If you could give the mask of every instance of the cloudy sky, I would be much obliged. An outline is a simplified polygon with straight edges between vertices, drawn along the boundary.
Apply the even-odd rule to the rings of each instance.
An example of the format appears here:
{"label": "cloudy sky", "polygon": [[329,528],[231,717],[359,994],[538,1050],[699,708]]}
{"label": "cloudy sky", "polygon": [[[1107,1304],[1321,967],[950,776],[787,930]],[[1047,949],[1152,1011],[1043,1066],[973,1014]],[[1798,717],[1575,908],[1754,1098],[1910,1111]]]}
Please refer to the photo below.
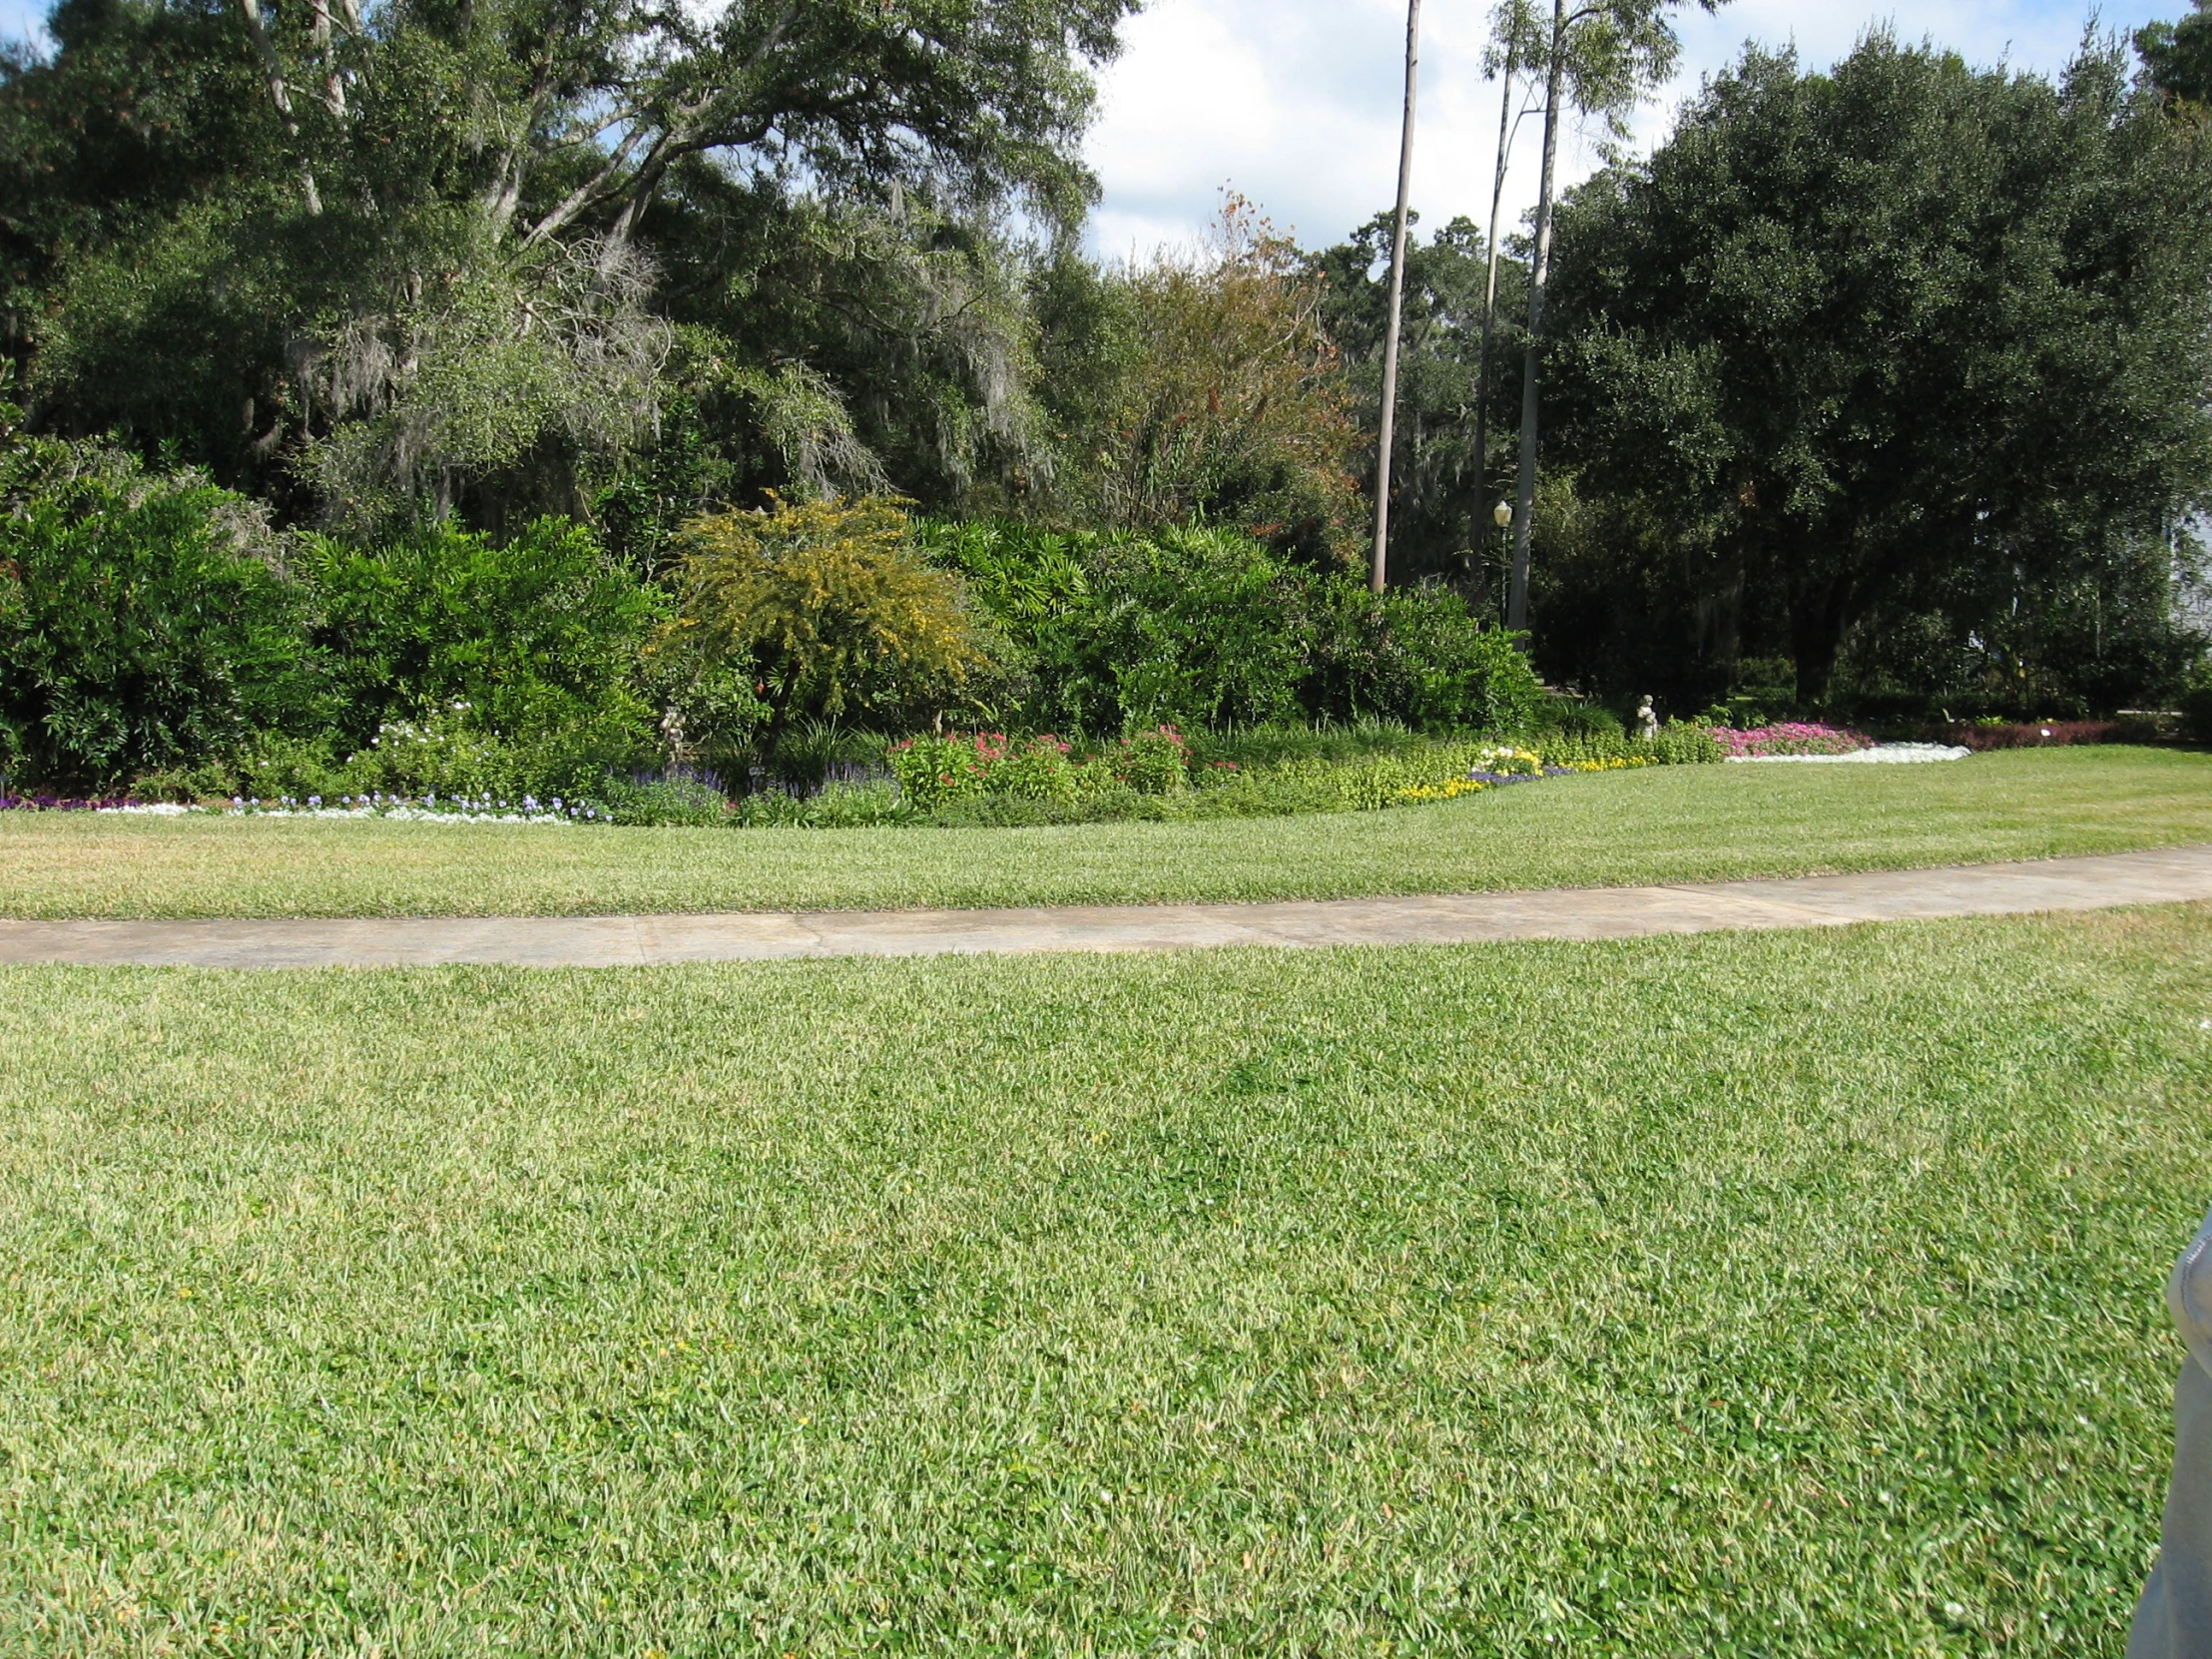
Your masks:
{"label": "cloudy sky", "polygon": [[[1335,242],[1394,199],[1405,0],[1152,0],[1127,33],[1125,54],[1104,73],[1102,112],[1088,149],[1105,191],[1091,234],[1096,251],[1122,257],[1199,236],[1228,185],[1262,205],[1274,221],[1311,247]],[[1809,66],[1831,63],[1874,26],[1959,50],[1972,62],[2050,71],[2061,66],[2079,43],[2090,13],[2086,0],[1923,0],[1907,10],[1855,0],[1736,0],[1710,15],[1685,7],[1681,72],[1675,84],[1639,114],[1638,141],[1648,146],[1665,132],[1675,106],[1752,39],[1771,46],[1794,43]],[[1480,76],[1490,0],[1425,0],[1412,202],[1427,224],[1486,215],[1498,117],[1498,89]],[[2187,0],[2105,0],[2101,26],[2121,30],[2187,11]],[[1506,199],[1509,218],[1533,203],[1537,122],[1525,122]],[[1560,158],[1570,179],[1596,166],[1594,134],[1566,136]]]}
{"label": "cloudy sky", "polygon": [[[1096,251],[1117,258],[1199,238],[1229,186],[1260,204],[1278,225],[1312,247],[1338,240],[1393,198],[1405,0],[1151,0],[1128,30],[1124,55],[1104,72],[1101,116],[1088,145],[1105,193],[1090,234]],[[1922,0],[1908,11],[1860,0],[1734,0],[1712,16],[1687,7],[1681,75],[1638,117],[1638,140],[1647,145],[1663,133],[1675,106],[1752,39],[1772,46],[1794,42],[1808,63],[1826,65],[1876,25],[1962,50],[1971,61],[2049,71],[2061,66],[2083,36],[2090,0]],[[1413,201],[1427,223],[1485,214],[1497,123],[1497,89],[1481,79],[1480,60],[1491,0],[1425,0]],[[2101,26],[2122,31],[2187,10],[2186,0],[2105,0]],[[1533,201],[1534,120],[1524,125],[1506,211],[1513,216]],[[46,0],[0,0],[0,34],[34,31]],[[1595,166],[1594,135],[1568,134],[1561,161],[1570,180]]]}

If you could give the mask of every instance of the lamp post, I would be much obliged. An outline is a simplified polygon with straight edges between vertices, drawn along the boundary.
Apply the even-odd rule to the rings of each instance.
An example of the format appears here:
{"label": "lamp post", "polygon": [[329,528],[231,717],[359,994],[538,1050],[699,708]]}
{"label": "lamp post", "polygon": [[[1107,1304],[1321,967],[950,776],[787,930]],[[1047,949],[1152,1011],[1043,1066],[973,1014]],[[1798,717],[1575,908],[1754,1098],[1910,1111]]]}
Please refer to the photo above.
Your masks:
{"label": "lamp post", "polygon": [[1492,515],[1493,521],[1500,531],[1500,544],[1502,552],[1505,539],[1503,534],[1512,523],[1514,512],[1512,503],[1501,499],[1493,509]]}

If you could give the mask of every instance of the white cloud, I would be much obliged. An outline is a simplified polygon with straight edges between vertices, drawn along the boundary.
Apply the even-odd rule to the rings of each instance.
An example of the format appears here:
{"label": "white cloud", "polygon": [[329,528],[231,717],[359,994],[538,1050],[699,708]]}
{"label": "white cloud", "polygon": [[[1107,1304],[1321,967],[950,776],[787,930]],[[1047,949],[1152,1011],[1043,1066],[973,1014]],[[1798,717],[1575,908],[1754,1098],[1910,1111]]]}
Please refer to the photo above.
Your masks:
{"label": "white cloud", "polygon": [[[1101,76],[1101,112],[1087,149],[1105,190],[1090,231],[1093,250],[1113,258],[1200,238],[1227,184],[1251,199],[1310,247],[1335,242],[1393,200],[1404,28],[1403,0],[1154,0],[1127,28],[1125,54]],[[1809,4],[1804,0],[1740,0],[1709,15],[1690,7],[1678,26],[1684,45],[1681,75],[1635,119],[1636,142],[1647,147],[1663,136],[1679,103],[1753,39],[1771,47],[1795,43],[1808,65],[1826,66],[1875,26],[1957,49],[1976,63],[2055,71],[2080,41],[2088,11],[2082,0],[1928,0],[1903,15],[1893,5]],[[1487,0],[1425,0],[1412,200],[1431,228],[1458,214],[1486,218],[1498,116],[1498,88],[1480,73],[1490,11]],[[1524,122],[1506,198],[1506,221],[1513,224],[1533,203],[1538,126]],[[2124,30],[2185,10],[2185,0],[2120,0],[2102,12],[2103,27]],[[1598,166],[1598,132],[1568,132],[1561,146],[1561,177],[1572,183]]]}

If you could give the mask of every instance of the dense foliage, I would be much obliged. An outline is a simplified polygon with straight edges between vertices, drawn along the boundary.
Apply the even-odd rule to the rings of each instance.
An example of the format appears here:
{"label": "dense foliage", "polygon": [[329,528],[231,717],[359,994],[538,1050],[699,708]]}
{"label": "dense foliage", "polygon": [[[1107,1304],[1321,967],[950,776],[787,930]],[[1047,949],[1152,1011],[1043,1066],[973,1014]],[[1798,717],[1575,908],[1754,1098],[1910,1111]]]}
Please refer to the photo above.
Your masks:
{"label": "dense foliage", "polygon": [[112,782],[158,766],[237,746],[257,731],[313,729],[337,708],[327,680],[301,649],[312,600],[254,504],[194,474],[152,474],[130,457],[104,448],[38,441],[0,447],[0,511],[7,525],[0,551],[0,769],[58,782]]}
{"label": "dense foliage", "polygon": [[[740,0],[695,13],[581,0],[316,0],[301,9],[198,0],[61,0],[46,51],[0,50],[0,338],[33,441],[9,449],[16,522],[6,531],[7,763],[82,785],[231,761],[278,738],[343,769],[388,726],[462,720],[520,778],[559,748],[595,768],[790,758],[815,723],[1081,731],[1387,718],[1417,731],[1507,730],[1528,719],[1534,683],[1505,634],[1507,536],[1492,521],[1524,414],[1545,434],[1534,494],[1533,665],[1606,704],[1749,722],[1831,712],[1893,723],[2169,706],[2203,651],[2198,515],[2212,498],[2212,193],[2202,8],[2136,35],[2140,71],[2094,40],[2056,83],[1873,36],[1828,74],[1756,50],[1708,86],[1649,160],[1617,163],[1559,204],[1545,326],[1530,334],[1533,242],[1504,251],[1486,392],[1479,356],[1491,247],[1459,220],[1409,250],[1389,595],[1349,582],[1374,488],[1383,222],[1306,254],[1234,196],[1207,246],[1103,264],[1080,253],[1092,68],[1112,55],[1130,0]],[[1586,114],[1617,119],[1672,51],[1667,4],[1501,10],[1500,58]],[[919,550],[863,557],[826,587],[705,578],[701,540],[885,498],[929,515]],[[930,649],[886,645],[880,608],[913,610],[937,577]]]}
{"label": "dense foliage", "polygon": [[325,537],[274,532],[263,508],[193,471],[156,472],[106,445],[0,436],[0,513],[5,513],[5,556],[0,558],[0,767],[57,786],[112,786],[151,774],[226,795],[272,765],[302,796],[322,788],[500,789],[586,780],[650,755],[650,714],[639,653],[664,603],[570,521],[545,519],[505,544],[446,525],[365,549]]}
{"label": "dense foliage", "polygon": [[1010,665],[1023,673],[1006,716],[1034,728],[1098,732],[1168,723],[1197,728],[1302,720],[1345,723],[1381,717],[1423,731],[1519,729],[1535,716],[1541,688],[1511,638],[1479,620],[1456,593],[1440,588],[1397,589],[1378,598],[1342,568],[1317,569],[1238,532],[1206,529],[1164,530],[1143,538],[1041,532],[1006,523],[972,522],[928,526],[923,543],[935,558],[961,573],[977,604],[989,612],[1011,646]]}
{"label": "dense foliage", "polygon": [[193,472],[155,472],[98,443],[0,437],[0,488],[9,552],[0,574],[0,767],[56,787],[114,787],[137,779],[161,795],[258,798],[606,796],[609,780],[697,756],[811,783],[853,756],[838,723],[894,734],[980,718],[1105,741],[1181,723],[1195,728],[1384,720],[1413,733],[1519,729],[1536,716],[1541,695],[1524,656],[1447,591],[1402,589],[1378,599],[1355,582],[1227,529],[1060,536],[1000,523],[918,524],[889,498],[785,502],[689,520],[665,582],[648,582],[570,519],[541,518],[506,540],[439,522],[365,544],[323,532],[276,532],[255,504]]}
{"label": "dense foliage", "polygon": [[2098,705],[2175,685],[2190,652],[2172,617],[2174,530],[2212,481],[2212,167],[2154,98],[2132,91],[2117,53],[2088,52],[2057,85],[1875,36],[1827,75],[1757,51],[1709,85],[1650,163],[1601,175],[1562,212],[1558,294],[1576,403],[1569,447],[1592,527],[1583,546],[1555,539],[1544,649],[1557,669],[1586,679],[1634,665],[1683,686],[1724,683],[1741,656],[1788,656],[1802,703],[1824,702],[1837,677],[2033,702],[2071,696]]}
{"label": "dense foliage", "polygon": [[638,652],[664,608],[660,596],[606,556],[587,533],[568,520],[539,520],[503,546],[484,535],[439,525],[366,550],[324,537],[307,538],[299,561],[319,600],[315,637],[342,697],[339,731],[353,743],[365,743],[381,723],[421,711],[462,705],[476,716],[475,723],[501,733],[557,733],[592,753],[627,758],[651,712],[637,680]]}
{"label": "dense foliage", "polygon": [[770,511],[701,517],[688,526],[678,578],[683,606],[670,646],[706,664],[756,672],[768,712],[762,752],[773,757],[790,716],[800,712],[833,720],[850,712],[896,715],[953,699],[988,658],[957,580],[929,566],[913,551],[907,518],[895,501],[867,499],[854,503],[774,503]]}

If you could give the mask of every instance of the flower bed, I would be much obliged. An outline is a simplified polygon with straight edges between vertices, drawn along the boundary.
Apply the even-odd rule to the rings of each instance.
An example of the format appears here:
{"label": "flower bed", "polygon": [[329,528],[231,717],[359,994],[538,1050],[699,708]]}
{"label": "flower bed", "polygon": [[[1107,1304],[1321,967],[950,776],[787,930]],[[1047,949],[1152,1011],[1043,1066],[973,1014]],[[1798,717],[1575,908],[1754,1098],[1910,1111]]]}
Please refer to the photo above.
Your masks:
{"label": "flower bed", "polygon": [[1973,752],[1963,747],[1921,743],[1880,744],[1844,753],[1807,754],[1803,753],[1777,753],[1729,756],[1729,764],[1752,765],[1828,765],[1936,763],[1968,758]]}
{"label": "flower bed", "polygon": [[24,796],[0,793],[0,811],[118,811],[134,805],[128,797],[69,798],[44,794]]}
{"label": "flower bed", "polygon": [[[1122,740],[1114,748],[1077,760],[1073,746],[1050,733],[1017,741],[997,732],[915,737],[892,746],[886,756],[903,796],[916,808],[929,811],[990,794],[1069,807],[1120,790],[1146,796],[1166,795],[1190,787],[1191,759],[1187,742],[1175,726],[1165,724]],[[1202,770],[1208,774],[1237,773],[1232,763]]]}
{"label": "flower bed", "polygon": [[0,811],[87,811],[105,815],[158,817],[207,816],[341,819],[357,820],[374,818],[437,823],[515,823],[558,824],[613,821],[605,809],[594,803],[566,803],[558,799],[543,804],[526,795],[519,803],[483,798],[408,798],[380,795],[346,796],[329,803],[319,796],[264,802],[254,798],[235,798],[228,804],[188,804],[169,802],[143,802],[127,797],[83,798],[0,796]]}
{"label": "flower bed", "polygon": [[1936,729],[1932,736],[1940,742],[1980,752],[2005,749],[2156,741],[2155,723],[2147,721],[2049,721],[2020,723],[1959,722]]}
{"label": "flower bed", "polygon": [[1874,747],[1875,739],[1855,730],[1820,724],[1788,722],[1747,729],[1713,727],[1708,729],[1728,759],[1798,756],[1844,755]]}
{"label": "flower bed", "polygon": [[[445,824],[472,823],[560,824],[613,821],[597,804],[554,801],[541,803],[526,795],[519,803],[493,799],[426,796],[420,799],[379,795],[342,797],[330,804],[317,796],[299,800],[284,798],[273,803],[236,799],[227,807],[200,809],[231,817],[265,817],[357,820],[370,818]],[[122,811],[160,810],[127,808]]]}
{"label": "flower bed", "polygon": [[1550,733],[1521,741],[1418,739],[1399,732],[1389,748],[1224,757],[1219,734],[1192,742],[1165,725],[1082,749],[1051,734],[1018,738],[995,732],[925,735],[887,746],[878,765],[843,764],[819,787],[773,782],[734,799],[717,774],[685,767],[654,774],[606,775],[590,791],[548,800],[497,791],[243,794],[224,802],[59,801],[50,798],[2,804],[148,814],[467,823],[597,824],[665,828],[853,829],[908,827],[1029,827],[1136,820],[1185,820],[1383,810],[1457,799],[1486,790],[1574,774],[1723,760],[1723,747],[1702,728],[1676,724],[1648,742],[1613,732]]}

